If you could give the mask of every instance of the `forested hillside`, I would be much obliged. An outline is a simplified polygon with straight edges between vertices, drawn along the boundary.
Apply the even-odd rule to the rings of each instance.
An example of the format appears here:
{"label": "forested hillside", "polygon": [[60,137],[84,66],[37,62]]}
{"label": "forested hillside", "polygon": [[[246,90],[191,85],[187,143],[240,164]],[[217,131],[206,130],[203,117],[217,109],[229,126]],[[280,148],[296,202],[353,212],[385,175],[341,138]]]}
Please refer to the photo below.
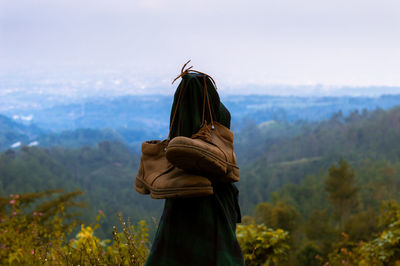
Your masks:
{"label": "forested hillside", "polygon": [[131,153],[125,145],[118,143],[102,142],[93,147],[83,147],[79,149],[72,149],[61,147],[55,147],[50,149],[35,147],[23,147],[18,151],[9,150],[0,155],[0,192],[4,195],[43,191],[47,189],[63,189],[67,191],[81,190],[85,194],[78,200],[85,201],[88,205],[88,209],[83,212],[82,219],[88,222],[93,222],[98,210],[102,210],[107,216],[100,230],[103,236],[109,235],[112,226],[117,223],[116,214],[120,212],[136,221],[143,219],[151,220],[151,216],[158,217],[162,202],[151,199],[138,193],[134,189],[134,179],[137,172],[140,155]]}
{"label": "forested hillside", "polygon": [[353,112],[348,116],[337,113],[329,120],[323,122],[300,125],[272,123],[265,125],[248,124],[238,137],[237,144],[238,157],[241,162],[240,202],[243,210],[247,215],[244,220],[247,225],[261,224],[276,230],[282,229],[289,233],[290,239],[286,242],[290,247],[287,259],[281,258],[282,265],[324,265],[328,262],[332,265],[344,264],[355,265],[397,265],[400,257],[400,230],[400,205],[395,203],[400,201],[400,108],[396,107],[386,111],[380,109],[370,112]]}
{"label": "forested hillside", "polygon": [[290,183],[299,184],[306,176],[319,174],[326,171],[332,163],[336,162],[343,157],[356,167],[361,167],[366,160],[384,162],[389,164],[396,163],[400,160],[400,108],[396,107],[387,111],[378,109],[371,112],[352,112],[349,116],[345,117],[339,113],[335,114],[331,119],[323,122],[306,124],[296,127],[292,125],[279,125],[271,124],[270,126],[282,131],[279,135],[274,136],[268,131],[259,126],[251,125],[244,129],[238,137],[237,149],[238,157],[241,162],[241,180],[240,185],[242,205],[246,211],[250,210],[259,202],[269,199],[272,192],[278,190],[284,185]]}
{"label": "forested hillside", "polygon": [[[356,111],[345,117],[338,112],[331,119],[323,122],[303,124],[298,125],[294,124],[273,122],[259,125],[249,122],[236,137],[236,148],[241,169],[240,200],[244,213],[251,213],[256,205],[271,198],[271,193],[285,187],[287,190],[291,183],[299,184],[310,175],[324,175],[331,164],[343,157],[358,169],[364,169],[365,163],[369,167],[373,165],[386,164],[392,167],[399,161],[400,140],[400,108],[395,108],[387,111],[381,110],[360,113]],[[122,140],[111,131],[98,134],[96,130],[82,130],[54,135],[47,135],[43,141],[64,146],[50,148],[24,147],[17,151],[10,150],[2,154],[0,158],[1,189],[2,193],[19,193],[54,188],[63,188],[67,190],[80,189],[85,192],[85,198],[91,208],[91,212],[86,212],[86,218],[92,216],[96,209],[110,210],[119,209],[138,219],[143,216],[158,215],[161,203],[144,198],[133,190],[133,182],[140,156],[138,152],[131,152],[124,144],[108,142],[95,143],[96,139],[101,139],[104,135],[111,139]],[[92,147],[87,146],[77,149],[69,149],[77,146],[81,139],[83,144],[91,140]],[[379,175],[384,170],[377,168],[369,171],[370,175]],[[312,193],[313,197],[317,197],[318,193]]]}

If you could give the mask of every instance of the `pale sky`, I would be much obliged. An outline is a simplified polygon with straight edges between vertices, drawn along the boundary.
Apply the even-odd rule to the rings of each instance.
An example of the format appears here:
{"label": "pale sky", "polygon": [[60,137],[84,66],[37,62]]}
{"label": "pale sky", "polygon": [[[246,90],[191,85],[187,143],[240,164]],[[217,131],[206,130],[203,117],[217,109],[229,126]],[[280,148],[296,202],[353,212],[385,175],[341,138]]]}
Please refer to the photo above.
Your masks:
{"label": "pale sky", "polygon": [[180,0],[0,0],[0,71],[15,71],[23,67],[45,69],[56,69],[61,66],[76,70],[83,66],[95,69],[129,69],[137,74],[158,79],[172,79],[186,60],[191,59],[196,69],[209,73],[222,83],[231,85],[254,84],[310,84],[363,86],[368,85],[400,86],[400,0],[245,0],[241,1],[209,0],[196,1]]}

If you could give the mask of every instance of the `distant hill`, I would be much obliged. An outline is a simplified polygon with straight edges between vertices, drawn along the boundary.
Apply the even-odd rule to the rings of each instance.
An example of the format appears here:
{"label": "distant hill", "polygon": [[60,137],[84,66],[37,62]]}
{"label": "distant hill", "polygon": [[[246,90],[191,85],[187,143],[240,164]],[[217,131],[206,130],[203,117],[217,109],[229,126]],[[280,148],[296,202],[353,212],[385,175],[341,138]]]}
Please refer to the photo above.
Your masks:
{"label": "distant hill", "polygon": [[29,126],[18,123],[6,116],[0,115],[0,151],[6,150],[12,148],[19,148],[25,146],[40,146],[44,147],[61,146],[72,148],[76,148],[87,145],[88,146],[93,146],[102,141],[124,142],[138,149],[139,143],[129,141],[131,135],[135,134],[135,131],[126,130],[121,132],[125,135],[123,136],[114,130],[110,129],[80,129],[65,131],[58,133],[54,133],[41,129],[34,125],[29,125]]}
{"label": "distant hill", "polygon": [[34,142],[40,135],[45,132],[34,125],[27,126],[19,123],[14,122],[13,120],[3,115],[0,115],[0,151],[8,148],[12,146],[18,147],[23,144],[28,145]]}
{"label": "distant hill", "polygon": [[[0,142],[0,151],[12,147],[18,147],[22,145],[36,145],[48,147],[53,146],[79,147],[83,145],[93,145],[101,141],[109,141],[124,142],[133,150],[139,151],[141,142],[148,139],[161,139],[167,137],[170,110],[173,98],[169,96],[152,96],[131,96],[112,98],[93,99],[77,104],[56,105],[48,109],[28,109],[20,110],[12,109],[6,113],[15,120],[1,115]],[[286,96],[250,95],[238,95],[236,96],[222,96],[222,100],[231,112],[232,118],[232,130],[237,133],[251,124],[261,125],[272,134],[288,137],[298,133],[299,126],[292,127],[301,123],[316,122],[326,120],[339,111],[344,117],[356,109],[360,112],[375,110],[376,108],[387,109],[400,104],[400,95],[386,95],[378,97],[308,97]],[[281,128],[277,131],[265,126],[274,122],[276,129]],[[291,130],[282,130],[282,125],[291,126]],[[20,119],[29,117],[29,122]]]}
{"label": "distant hill", "polygon": [[364,110],[387,109],[400,105],[400,95],[383,95],[379,97],[357,97],[351,96],[329,97],[314,97],[284,96],[250,95],[245,96],[226,96],[221,99],[231,112],[233,125],[235,129],[240,129],[245,122],[252,119],[257,124],[269,121],[276,121],[293,123],[306,122],[316,122],[329,119],[334,114],[340,111],[345,116],[357,109],[360,113]]}
{"label": "distant hill", "polygon": [[[32,122],[41,128],[56,132],[81,128],[111,128],[119,132],[130,131],[135,131],[135,137],[130,137],[130,141],[139,141],[141,136],[148,138],[159,138],[166,137],[168,130],[169,118],[172,101],[172,96],[149,95],[147,96],[127,96],[121,97],[92,99],[76,104],[57,105],[50,108],[32,109],[13,109],[3,113],[11,117],[33,116]],[[253,120],[258,124],[273,120],[293,123],[297,121],[320,121],[328,119],[335,113],[339,111],[346,115],[355,110],[373,110],[377,108],[387,109],[400,104],[400,95],[385,95],[378,97],[354,97],[350,96],[330,97],[270,96],[266,95],[221,95],[222,100],[232,114],[232,127],[238,131],[246,120]]]}
{"label": "distant hill", "polygon": [[50,133],[41,135],[38,139],[40,146],[49,147],[56,146],[72,148],[78,148],[84,146],[93,146],[103,141],[120,142],[120,143],[124,142],[124,138],[114,130],[110,129],[91,129],[84,128],[80,129],[63,131],[59,133]]}
{"label": "distant hill", "polygon": [[150,133],[157,136],[162,132],[166,135],[165,129],[168,129],[169,115],[172,103],[172,97],[160,96],[125,96],[127,97],[110,98],[92,99],[82,103],[77,104],[59,105],[46,109],[33,109],[29,110],[6,112],[11,116],[28,114],[33,117],[32,123],[36,124],[40,127],[54,132],[58,132],[66,130],[72,130],[80,128],[91,128],[95,129],[102,128],[109,128],[117,130],[135,130],[143,134]]}
{"label": "distant hill", "polygon": [[132,150],[138,151],[142,142],[146,139],[151,138],[146,130],[140,129],[121,128],[118,130],[107,128],[80,128],[72,130],[66,130],[59,132],[52,132],[38,128],[36,125],[26,125],[16,122],[12,119],[2,115],[0,115],[0,152],[12,148],[16,149],[25,146],[37,146],[46,147],[59,146],[73,148],[78,148],[84,146],[93,146],[103,141],[107,141],[124,143],[129,146]]}

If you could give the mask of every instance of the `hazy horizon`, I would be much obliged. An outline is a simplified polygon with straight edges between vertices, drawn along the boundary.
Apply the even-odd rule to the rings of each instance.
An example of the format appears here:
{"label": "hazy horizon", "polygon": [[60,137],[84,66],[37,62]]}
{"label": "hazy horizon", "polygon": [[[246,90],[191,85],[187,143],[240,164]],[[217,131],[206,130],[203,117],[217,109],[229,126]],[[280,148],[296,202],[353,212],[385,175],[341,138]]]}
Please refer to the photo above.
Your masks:
{"label": "hazy horizon", "polygon": [[[16,95],[20,98],[22,97],[29,100],[29,95],[43,96],[61,96],[69,98],[79,98],[114,97],[132,95],[173,95],[179,83],[179,79],[176,83],[171,84],[171,79],[156,77],[139,75],[130,71],[91,71],[86,73],[70,71],[42,71],[32,70],[30,71],[0,75],[0,96],[5,96],[12,97]],[[228,96],[241,95],[260,95],[283,96],[316,97],[338,97],[343,96],[378,97],[382,95],[389,95],[400,94],[400,86],[353,86],[349,85],[337,86],[318,84],[258,84],[254,83],[232,84],[216,81],[219,94]]]}

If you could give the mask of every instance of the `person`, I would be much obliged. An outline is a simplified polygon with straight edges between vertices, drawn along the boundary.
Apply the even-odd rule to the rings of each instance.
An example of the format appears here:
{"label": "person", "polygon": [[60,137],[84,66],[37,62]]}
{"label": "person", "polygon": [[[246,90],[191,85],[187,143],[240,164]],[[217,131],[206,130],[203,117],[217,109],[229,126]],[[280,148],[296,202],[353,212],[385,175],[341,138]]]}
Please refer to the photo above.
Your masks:
{"label": "person", "polygon": [[[244,260],[235,232],[237,223],[241,221],[241,216],[238,201],[238,190],[234,184],[221,184],[213,184],[214,195],[192,198],[182,198],[166,199],[163,211],[151,249],[145,265],[149,266],[178,265],[186,266],[237,265],[244,265]],[[171,125],[170,135],[171,139],[177,136],[183,136],[190,137],[200,129],[203,110],[204,88],[204,78],[205,78],[213,116],[214,120],[230,129],[231,117],[229,111],[221,102],[213,81],[209,76],[202,73],[186,72],[181,74],[182,80],[174,96],[174,101],[172,106],[170,123],[174,121]],[[178,105],[177,119],[172,119],[172,115]],[[209,115],[206,111],[205,120],[210,121]],[[181,90],[183,90],[180,98]]]}

